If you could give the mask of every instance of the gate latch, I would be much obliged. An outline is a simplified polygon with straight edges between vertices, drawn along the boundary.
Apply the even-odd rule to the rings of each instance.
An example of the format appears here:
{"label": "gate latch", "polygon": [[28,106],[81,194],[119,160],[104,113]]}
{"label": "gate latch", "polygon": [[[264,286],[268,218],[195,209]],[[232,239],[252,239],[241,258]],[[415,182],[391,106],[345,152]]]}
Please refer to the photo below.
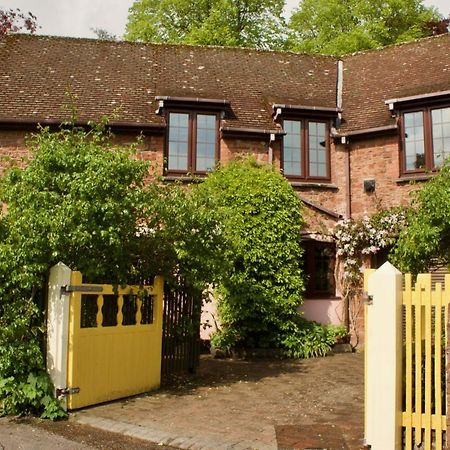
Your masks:
{"label": "gate latch", "polygon": [[368,294],[367,292],[364,292],[362,298],[364,304],[368,305],[372,305],[373,303],[373,296]]}
{"label": "gate latch", "polygon": [[73,387],[69,388],[57,388],[56,391],[56,395],[59,399],[59,397],[64,397],[68,395],[78,394],[80,392],[80,388],[78,387]]}

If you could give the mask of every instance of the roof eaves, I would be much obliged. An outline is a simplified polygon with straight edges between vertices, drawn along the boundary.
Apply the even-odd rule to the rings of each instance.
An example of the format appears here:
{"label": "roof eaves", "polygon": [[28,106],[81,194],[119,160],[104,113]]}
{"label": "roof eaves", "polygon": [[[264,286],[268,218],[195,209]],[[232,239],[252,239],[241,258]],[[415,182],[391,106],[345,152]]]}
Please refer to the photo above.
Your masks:
{"label": "roof eaves", "polygon": [[[70,120],[66,119],[42,119],[34,118],[30,119],[26,118],[0,118],[0,128],[30,129],[34,129],[40,126],[53,128],[71,124]],[[120,121],[110,121],[105,125],[116,131],[137,131],[145,133],[158,132],[163,132],[166,127],[166,124],[147,123]],[[91,121],[76,120],[72,125],[79,127],[86,127],[90,126]]]}
{"label": "roof eaves", "polygon": [[394,109],[395,105],[398,104],[413,102],[423,100],[430,100],[437,99],[443,97],[450,96],[450,90],[443,91],[429,93],[411,96],[396,98],[389,99],[385,100],[385,104],[388,105],[390,110]]}
{"label": "roof eaves", "polygon": [[280,104],[274,104],[272,106],[275,111],[278,109],[284,110],[283,109],[291,111],[311,111],[315,112],[322,113],[336,114],[342,112],[342,108],[332,107],[309,106],[300,105]]}
{"label": "roof eaves", "polygon": [[398,130],[398,126],[395,124],[389,125],[379,127],[375,127],[362,129],[351,131],[344,133],[333,133],[332,137],[337,139],[341,138],[345,138],[355,136],[374,134],[391,132],[395,132]]}

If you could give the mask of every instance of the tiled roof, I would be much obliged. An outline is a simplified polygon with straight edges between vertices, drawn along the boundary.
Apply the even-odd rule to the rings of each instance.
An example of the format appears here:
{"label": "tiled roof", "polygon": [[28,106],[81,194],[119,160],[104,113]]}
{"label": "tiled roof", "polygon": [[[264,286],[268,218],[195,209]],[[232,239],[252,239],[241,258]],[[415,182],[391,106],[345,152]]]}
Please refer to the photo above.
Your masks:
{"label": "tiled roof", "polygon": [[344,58],[344,68],[343,117],[345,121],[340,131],[342,132],[386,126],[395,123],[384,100],[450,90],[450,34],[445,34],[408,43],[386,47],[382,49],[359,53]]}
{"label": "tiled roof", "polygon": [[[0,40],[0,119],[55,120],[70,117],[66,106],[75,103],[79,121],[97,119],[105,115],[119,122],[146,124],[162,124],[165,120],[155,113],[157,106],[156,96],[161,96],[227,100],[231,107],[222,123],[223,127],[275,130],[276,126],[272,119],[272,104],[280,104],[330,108],[336,108],[337,59],[332,57],[234,48],[149,44],[24,35],[11,35]],[[413,42],[343,57],[344,72],[343,93],[343,118],[342,133],[390,125],[394,122],[385,103],[386,99],[450,90],[450,33]]]}
{"label": "tiled roof", "polygon": [[336,61],[330,57],[230,48],[147,44],[40,36],[14,35],[0,40],[0,119],[58,119],[69,114],[61,108],[70,103],[67,91],[76,99],[77,116],[80,121],[115,114],[116,121],[140,123],[161,123],[163,119],[154,113],[158,106],[154,96],[195,97],[229,100],[233,114],[228,115],[222,125],[230,127],[268,129],[276,129],[272,116],[272,103],[280,103],[310,106],[335,107]]}

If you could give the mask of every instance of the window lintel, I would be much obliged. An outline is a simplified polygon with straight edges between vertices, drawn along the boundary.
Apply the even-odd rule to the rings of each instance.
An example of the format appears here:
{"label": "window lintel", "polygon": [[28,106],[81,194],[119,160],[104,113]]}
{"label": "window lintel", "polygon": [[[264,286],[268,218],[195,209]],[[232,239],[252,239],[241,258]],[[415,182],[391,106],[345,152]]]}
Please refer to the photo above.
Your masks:
{"label": "window lintel", "polygon": [[338,116],[338,114],[342,112],[341,108],[332,107],[312,106],[299,105],[285,104],[279,104],[275,103],[272,105],[274,118],[275,122],[280,115],[287,116],[309,117],[314,118],[320,117],[325,118],[333,118]]}
{"label": "window lintel", "polygon": [[164,96],[161,95],[154,98],[158,103],[158,107],[155,114],[163,115],[165,109],[173,109],[202,110],[212,112],[224,112],[230,108],[230,101],[223,99],[216,99],[202,98],[186,97]]}

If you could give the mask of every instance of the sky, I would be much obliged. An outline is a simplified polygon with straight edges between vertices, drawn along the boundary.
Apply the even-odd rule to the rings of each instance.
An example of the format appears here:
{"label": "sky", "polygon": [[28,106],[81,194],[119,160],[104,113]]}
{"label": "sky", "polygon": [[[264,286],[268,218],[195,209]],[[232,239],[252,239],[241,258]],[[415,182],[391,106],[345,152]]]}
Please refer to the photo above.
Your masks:
{"label": "sky", "polygon": [[[133,4],[133,0],[0,0],[0,9],[18,8],[23,12],[31,11],[37,18],[40,28],[38,34],[91,38],[96,37],[91,28],[101,28],[119,37],[124,34],[129,7]],[[428,6],[434,6],[447,17],[450,15],[450,0],[425,0],[424,4]],[[298,4],[298,0],[287,0],[287,17]]]}

